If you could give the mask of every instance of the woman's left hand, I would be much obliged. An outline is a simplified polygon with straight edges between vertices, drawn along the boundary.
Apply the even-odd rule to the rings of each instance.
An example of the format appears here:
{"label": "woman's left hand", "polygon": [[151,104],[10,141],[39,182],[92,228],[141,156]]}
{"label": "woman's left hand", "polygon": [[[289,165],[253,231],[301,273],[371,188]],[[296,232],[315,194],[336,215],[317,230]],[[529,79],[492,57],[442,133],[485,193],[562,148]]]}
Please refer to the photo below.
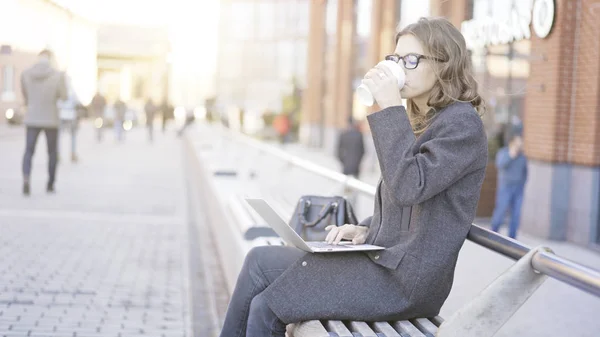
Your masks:
{"label": "woman's left hand", "polygon": [[369,89],[380,108],[383,109],[393,106],[398,106],[402,104],[402,100],[399,87],[398,86],[398,80],[387,66],[383,64],[378,64],[367,73],[362,81]]}
{"label": "woman's left hand", "polygon": [[363,244],[366,240],[367,232],[368,228],[364,226],[361,226],[349,224],[346,224],[340,227],[333,225],[328,226],[324,229],[329,232],[325,240],[327,243],[337,245],[343,239],[352,240],[352,244],[356,245]]}

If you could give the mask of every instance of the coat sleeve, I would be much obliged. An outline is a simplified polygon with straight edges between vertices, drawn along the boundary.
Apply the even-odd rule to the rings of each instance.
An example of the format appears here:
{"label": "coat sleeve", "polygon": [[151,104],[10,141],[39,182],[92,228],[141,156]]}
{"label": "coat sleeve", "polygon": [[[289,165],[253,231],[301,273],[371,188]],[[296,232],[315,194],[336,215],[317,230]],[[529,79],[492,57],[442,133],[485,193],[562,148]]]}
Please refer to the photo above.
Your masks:
{"label": "coat sleeve", "polygon": [[431,126],[433,137],[420,145],[417,153],[413,153],[412,148],[416,140],[404,106],[394,106],[373,114],[368,117],[384,182],[388,185],[397,204],[403,207],[421,203],[440,193],[469,173],[486,165],[487,159],[487,142],[483,124],[479,116],[473,110],[453,112],[451,118],[439,120]]}
{"label": "coat sleeve", "polygon": [[358,226],[361,226],[370,227],[372,218],[372,216],[370,216],[366,218],[359,223]]}

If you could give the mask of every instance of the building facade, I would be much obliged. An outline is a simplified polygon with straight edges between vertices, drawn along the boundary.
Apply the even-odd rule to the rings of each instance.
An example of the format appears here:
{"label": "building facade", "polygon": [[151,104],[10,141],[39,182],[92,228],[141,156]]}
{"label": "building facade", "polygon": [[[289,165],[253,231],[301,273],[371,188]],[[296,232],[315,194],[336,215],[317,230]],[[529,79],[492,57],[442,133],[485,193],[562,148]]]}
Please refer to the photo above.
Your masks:
{"label": "building facade", "polygon": [[161,27],[148,27],[105,24],[98,27],[98,87],[100,92],[107,97],[108,101],[112,102],[119,98],[139,112],[148,98],[152,98],[155,103],[159,103],[169,98],[169,67],[168,58],[170,47],[168,29]]}
{"label": "building facade", "polygon": [[0,15],[0,111],[4,112],[7,108],[15,108],[23,105],[23,100],[20,88],[20,73],[36,62],[38,53],[45,48],[51,49],[55,54],[58,68],[66,72],[71,79],[75,91],[82,103],[87,104],[91,99],[96,89],[97,70],[96,55],[96,26],[91,22],[71,12],[49,0],[3,0]]}
{"label": "building facade", "polygon": [[243,110],[246,115],[260,116],[265,113],[297,113],[294,108],[286,106],[287,98],[299,97],[299,88],[306,88],[309,17],[308,13],[312,0],[221,0],[220,5],[220,18],[216,80],[216,92],[218,105],[225,111],[231,107]]}

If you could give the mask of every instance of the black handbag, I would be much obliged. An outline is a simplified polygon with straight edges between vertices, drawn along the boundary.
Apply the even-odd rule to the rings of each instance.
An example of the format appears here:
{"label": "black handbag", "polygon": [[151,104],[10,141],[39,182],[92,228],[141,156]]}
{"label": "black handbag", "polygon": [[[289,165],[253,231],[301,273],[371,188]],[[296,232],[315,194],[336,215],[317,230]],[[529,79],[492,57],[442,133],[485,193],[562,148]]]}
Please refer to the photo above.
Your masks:
{"label": "black handbag", "polygon": [[299,200],[295,210],[290,221],[290,226],[306,241],[324,241],[328,233],[325,229],[328,225],[342,226],[345,224],[359,224],[351,205],[344,197],[338,196],[333,196],[329,197],[323,196],[302,196]]}

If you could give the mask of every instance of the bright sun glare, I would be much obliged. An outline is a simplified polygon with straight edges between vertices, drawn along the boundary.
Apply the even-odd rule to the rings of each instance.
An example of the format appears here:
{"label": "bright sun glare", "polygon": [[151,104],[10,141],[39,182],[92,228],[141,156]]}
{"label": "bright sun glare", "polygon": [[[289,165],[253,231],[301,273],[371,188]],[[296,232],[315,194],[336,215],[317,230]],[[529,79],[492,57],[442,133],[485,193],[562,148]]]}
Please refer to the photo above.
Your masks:
{"label": "bright sun glare", "polygon": [[218,37],[219,0],[156,0],[152,1],[144,0],[52,0],[69,8],[75,12],[100,23],[110,23],[143,26],[167,26],[169,30],[173,49],[172,50],[171,61],[176,65],[194,70],[204,69],[208,71],[214,68],[216,61],[216,53]]}

